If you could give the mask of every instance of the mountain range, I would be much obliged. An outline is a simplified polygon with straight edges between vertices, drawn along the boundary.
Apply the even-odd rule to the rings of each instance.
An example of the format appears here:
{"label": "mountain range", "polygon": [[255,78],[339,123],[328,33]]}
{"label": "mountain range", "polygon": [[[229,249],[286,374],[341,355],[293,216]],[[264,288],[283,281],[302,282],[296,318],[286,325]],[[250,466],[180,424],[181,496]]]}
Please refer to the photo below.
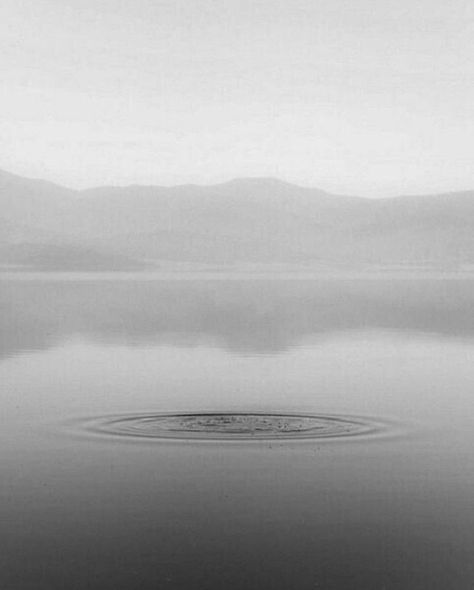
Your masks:
{"label": "mountain range", "polygon": [[211,268],[301,268],[317,270],[352,270],[390,268],[456,269],[474,266],[474,191],[377,199],[336,195],[314,188],[305,188],[270,178],[244,178],[210,186],[188,185],[168,187],[134,185],[125,187],[107,186],[78,191],[41,180],[31,179],[0,171],[0,267],[18,270],[140,270],[180,268],[194,269]]}

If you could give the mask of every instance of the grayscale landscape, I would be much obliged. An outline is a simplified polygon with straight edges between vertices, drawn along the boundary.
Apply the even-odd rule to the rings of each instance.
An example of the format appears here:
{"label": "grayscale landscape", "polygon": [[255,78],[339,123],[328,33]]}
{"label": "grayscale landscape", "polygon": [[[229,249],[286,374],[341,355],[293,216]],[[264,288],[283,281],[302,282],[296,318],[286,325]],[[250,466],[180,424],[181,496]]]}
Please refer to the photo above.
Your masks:
{"label": "grayscale landscape", "polygon": [[333,195],[317,189],[305,188],[270,178],[245,178],[210,186],[189,185],[170,187],[136,186],[99,188],[75,191],[40,180],[26,179],[0,171],[0,200],[1,222],[0,262],[3,267],[25,270],[78,271],[201,270],[253,270],[331,272],[396,270],[421,271],[472,271],[474,267],[474,191],[424,196],[407,196],[385,199],[373,199]]}
{"label": "grayscale landscape", "polygon": [[463,0],[53,0],[1,0],[0,17],[0,590],[474,590],[474,3]]}
{"label": "grayscale landscape", "polygon": [[0,345],[2,496],[3,587],[21,590],[169,588],[275,588],[378,589],[469,590],[474,576],[471,547],[474,542],[473,488],[474,278],[454,273],[436,277],[380,276],[298,278],[290,273],[270,277],[225,274],[209,278],[193,272],[170,275],[115,272],[30,272],[4,273],[0,284]]}

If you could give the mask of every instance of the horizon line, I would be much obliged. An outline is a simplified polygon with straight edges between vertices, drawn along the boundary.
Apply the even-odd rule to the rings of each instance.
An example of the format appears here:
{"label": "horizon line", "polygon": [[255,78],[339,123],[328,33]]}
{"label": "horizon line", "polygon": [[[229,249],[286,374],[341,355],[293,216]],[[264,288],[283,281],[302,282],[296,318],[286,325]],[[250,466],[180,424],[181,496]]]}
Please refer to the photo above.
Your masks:
{"label": "horizon line", "polygon": [[165,184],[134,183],[122,184],[105,184],[95,185],[84,188],[76,188],[40,177],[34,176],[23,176],[17,173],[1,168],[0,169],[0,175],[7,175],[22,180],[44,183],[79,194],[102,189],[127,189],[134,188],[157,189],[202,188],[214,188],[233,184],[254,182],[269,183],[291,187],[303,190],[313,191],[317,191],[324,195],[337,197],[358,199],[372,201],[416,197],[434,197],[444,195],[457,195],[474,192],[474,188],[447,190],[436,192],[432,192],[408,193],[382,197],[378,196],[366,196],[358,194],[352,194],[332,192],[317,186],[301,184],[276,177],[270,176],[251,176],[233,177],[223,181],[211,183],[191,183]]}

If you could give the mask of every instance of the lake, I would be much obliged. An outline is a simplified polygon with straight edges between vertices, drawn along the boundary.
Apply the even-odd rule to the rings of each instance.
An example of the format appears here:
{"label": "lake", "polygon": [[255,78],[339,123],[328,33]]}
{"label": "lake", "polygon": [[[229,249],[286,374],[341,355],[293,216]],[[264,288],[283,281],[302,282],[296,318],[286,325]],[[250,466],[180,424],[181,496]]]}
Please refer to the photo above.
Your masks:
{"label": "lake", "polygon": [[0,459],[0,587],[5,590],[187,589],[472,590],[474,583],[474,282],[472,278],[261,278],[136,277],[108,275],[10,275],[0,280]]}

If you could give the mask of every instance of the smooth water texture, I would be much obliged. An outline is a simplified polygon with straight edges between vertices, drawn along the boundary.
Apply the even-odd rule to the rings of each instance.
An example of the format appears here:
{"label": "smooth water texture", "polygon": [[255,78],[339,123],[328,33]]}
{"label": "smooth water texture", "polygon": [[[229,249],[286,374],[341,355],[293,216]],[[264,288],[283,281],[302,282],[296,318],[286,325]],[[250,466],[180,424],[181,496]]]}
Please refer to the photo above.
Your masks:
{"label": "smooth water texture", "polygon": [[0,278],[0,524],[0,588],[7,590],[192,589],[470,590],[474,587],[474,281],[470,279],[407,279],[243,280],[131,278],[109,275],[28,277],[21,275]]}

